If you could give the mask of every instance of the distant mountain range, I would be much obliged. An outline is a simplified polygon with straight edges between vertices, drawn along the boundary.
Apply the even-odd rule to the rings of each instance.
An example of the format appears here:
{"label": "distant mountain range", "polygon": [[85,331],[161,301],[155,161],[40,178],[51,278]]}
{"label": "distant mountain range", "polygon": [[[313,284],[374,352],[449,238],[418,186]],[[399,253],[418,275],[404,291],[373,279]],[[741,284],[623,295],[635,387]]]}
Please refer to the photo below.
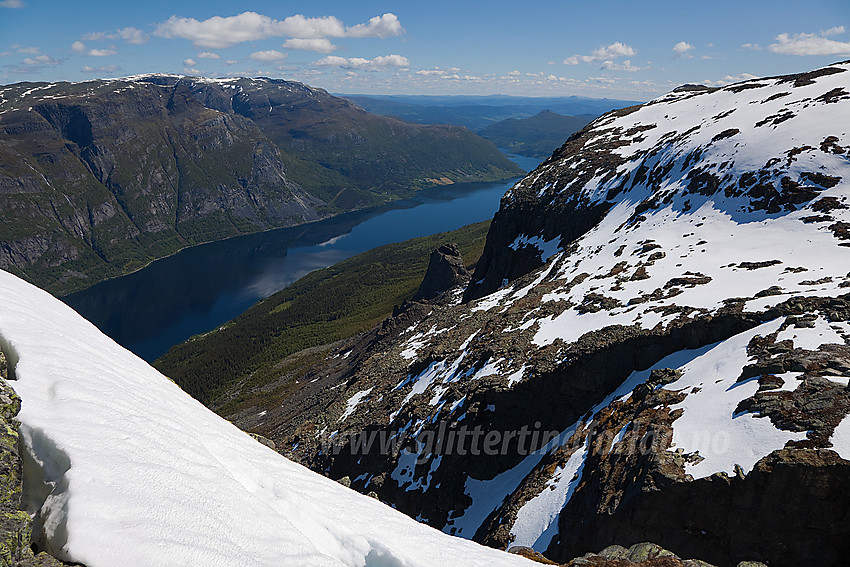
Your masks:
{"label": "distant mountain range", "polygon": [[105,277],[120,275],[187,246],[240,234],[296,224],[409,196],[421,188],[459,182],[501,180],[523,172],[487,141],[458,126],[423,126],[370,114],[349,101],[299,83],[268,79],[210,79],[160,75],[143,76],[76,83],[22,83],[0,87],[0,205],[4,212],[0,226],[0,266],[56,293],[66,293],[88,286]]}
{"label": "distant mountain range", "polygon": [[488,126],[507,119],[529,118],[545,110],[559,114],[574,116],[583,115],[598,116],[609,111],[633,105],[640,102],[611,99],[598,99],[572,96],[568,97],[525,97],[500,95],[486,96],[426,96],[404,95],[346,95],[340,96],[352,101],[372,113],[394,117],[420,124],[452,124],[465,126],[474,131],[479,132]]}

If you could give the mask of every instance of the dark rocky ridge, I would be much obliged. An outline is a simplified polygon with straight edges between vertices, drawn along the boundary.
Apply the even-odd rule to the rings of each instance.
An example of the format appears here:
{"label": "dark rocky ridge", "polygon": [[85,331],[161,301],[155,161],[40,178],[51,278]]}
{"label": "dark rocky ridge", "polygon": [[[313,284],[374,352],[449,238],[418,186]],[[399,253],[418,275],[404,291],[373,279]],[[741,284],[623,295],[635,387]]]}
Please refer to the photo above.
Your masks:
{"label": "dark rocky ridge", "polygon": [[7,362],[4,354],[0,351],[0,422],[0,491],[0,563],[5,567],[60,567],[66,564],[35,548],[33,538],[33,519],[29,513],[22,509],[23,475],[22,445],[19,439],[18,429],[20,425],[16,418],[21,408],[21,400],[7,381],[8,375]]}
{"label": "dark rocky ridge", "polygon": [[350,102],[298,83],[267,79],[208,80],[156,75],[80,83],[24,83],[0,87],[0,201],[8,221],[0,229],[0,266],[55,292],[65,293],[132,270],[183,247],[240,234],[293,225],[411,195],[420,188],[456,182],[498,180],[519,174],[521,170],[489,143],[463,128],[411,125],[394,119],[370,115]]}

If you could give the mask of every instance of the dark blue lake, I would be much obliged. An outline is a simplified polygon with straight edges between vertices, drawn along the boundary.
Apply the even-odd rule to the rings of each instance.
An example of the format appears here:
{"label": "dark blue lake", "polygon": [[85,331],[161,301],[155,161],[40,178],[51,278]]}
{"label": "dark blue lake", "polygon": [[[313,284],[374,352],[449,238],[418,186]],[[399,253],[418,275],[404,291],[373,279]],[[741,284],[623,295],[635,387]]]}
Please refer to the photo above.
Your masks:
{"label": "dark blue lake", "polygon": [[[319,222],[239,237],[189,248],[127,276],[106,281],[62,299],[117,342],[146,360],[152,361],[174,345],[196,334],[211,330],[238,315],[259,300],[265,298],[309,273],[378,246],[455,229],[468,224],[490,219],[499,208],[500,199],[516,180],[489,184],[461,184],[426,190],[411,198],[368,210],[349,213]],[[522,167],[529,170],[536,166],[539,159],[511,156]]]}

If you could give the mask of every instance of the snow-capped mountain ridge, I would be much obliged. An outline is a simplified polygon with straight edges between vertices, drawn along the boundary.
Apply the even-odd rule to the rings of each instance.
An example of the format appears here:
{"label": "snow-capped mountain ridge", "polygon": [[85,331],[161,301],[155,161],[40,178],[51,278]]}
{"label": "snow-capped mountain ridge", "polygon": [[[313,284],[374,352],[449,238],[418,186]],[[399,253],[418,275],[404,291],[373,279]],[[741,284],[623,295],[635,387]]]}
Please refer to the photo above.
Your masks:
{"label": "snow-capped mountain ridge", "polygon": [[[526,224],[509,232],[542,237],[546,242],[560,237],[565,245],[574,239],[569,223],[551,223],[551,216],[582,210],[607,210],[619,202],[634,208],[625,228],[633,226],[644,212],[665,205],[684,213],[711,198],[713,208],[727,213],[737,222],[757,221],[789,213],[839,182],[836,172],[846,171],[846,130],[834,118],[849,96],[845,74],[850,64],[843,63],[811,73],[768,79],[755,79],[723,88],[672,92],[644,105],[608,113],[571,138],[555,154],[506,194],[496,219],[498,236],[501,223]],[[505,272],[490,274],[488,265],[495,261],[498,267],[512,262],[496,258],[509,234],[489,245],[483,269],[476,272],[474,281],[486,280],[490,286],[501,283]],[[528,213],[547,211],[536,217],[549,220],[545,226]],[[513,209],[523,211],[522,220],[510,217]]]}
{"label": "snow-capped mountain ridge", "polygon": [[[811,520],[804,513],[764,531],[715,518],[722,512],[705,510],[701,521],[678,499],[704,490],[708,502],[739,502],[733,490],[759,501],[760,518],[777,516],[757,486],[786,487],[774,471],[788,467],[816,479],[825,463],[843,463],[828,474],[847,475],[850,453],[842,424],[850,409],[842,392],[850,372],[848,365],[850,261],[850,137],[844,119],[850,108],[850,62],[809,73],[749,81],[720,89],[680,90],[643,105],[606,114],[569,139],[557,152],[507,193],[491,227],[485,251],[462,303],[402,314],[386,323],[376,339],[350,356],[356,366],[315,373],[328,386],[340,384],[297,420],[279,422],[273,413],[258,420],[239,418],[272,436],[310,466],[336,476],[350,475],[359,490],[374,490],[406,512],[450,532],[500,547],[530,543],[559,561],[615,543],[623,545],[654,538],[677,553],[724,564],[753,556],[780,563],[804,559],[771,551],[795,522],[824,523],[832,508],[819,508]],[[385,426],[389,414],[391,431],[438,434],[441,425],[506,435],[526,428],[560,432],[563,445],[545,454],[523,455],[513,443],[507,454],[467,457],[430,451],[420,443],[399,456],[322,453],[317,442],[326,419],[341,436]],[[648,452],[612,451],[611,446],[635,447],[652,432]],[[651,516],[651,510],[675,508],[667,517]],[[350,413],[347,401],[367,390]],[[799,494],[817,490],[798,480]],[[836,535],[830,553],[843,545]]]}

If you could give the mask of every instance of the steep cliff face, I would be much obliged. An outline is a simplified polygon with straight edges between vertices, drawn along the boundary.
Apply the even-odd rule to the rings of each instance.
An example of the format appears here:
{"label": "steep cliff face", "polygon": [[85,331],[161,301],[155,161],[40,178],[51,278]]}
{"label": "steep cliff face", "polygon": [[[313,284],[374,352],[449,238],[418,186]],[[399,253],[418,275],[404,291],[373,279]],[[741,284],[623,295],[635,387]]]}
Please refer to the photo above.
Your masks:
{"label": "steep cliff face", "polygon": [[823,564],[839,564],[850,550],[846,480],[850,467],[848,383],[850,376],[850,240],[850,149],[842,119],[850,110],[850,61],[801,75],[756,79],[719,89],[683,88],[643,105],[606,114],[577,134],[504,196],[483,256],[461,303],[461,287],[434,302],[414,304],[368,335],[336,349],[326,364],[305,378],[288,408],[236,417],[241,424],[273,439],[286,453],[335,478],[349,476],[355,489],[372,492],[414,517],[449,532],[500,547],[530,546],[559,561],[611,545],[653,540],[681,556],[699,557],[724,566],[748,559],[790,566],[815,556]]}
{"label": "steep cliff face", "polygon": [[490,144],[465,130],[408,125],[392,119],[371,116],[346,101],[297,83],[264,79],[207,80],[154,75],[85,83],[21,84],[0,87],[0,204],[7,213],[0,231],[0,267],[25,275],[53,292],[66,292],[133,269],[185,246],[249,232],[299,224],[338,212],[398,198],[436,182],[492,180],[518,174],[518,169]]}

